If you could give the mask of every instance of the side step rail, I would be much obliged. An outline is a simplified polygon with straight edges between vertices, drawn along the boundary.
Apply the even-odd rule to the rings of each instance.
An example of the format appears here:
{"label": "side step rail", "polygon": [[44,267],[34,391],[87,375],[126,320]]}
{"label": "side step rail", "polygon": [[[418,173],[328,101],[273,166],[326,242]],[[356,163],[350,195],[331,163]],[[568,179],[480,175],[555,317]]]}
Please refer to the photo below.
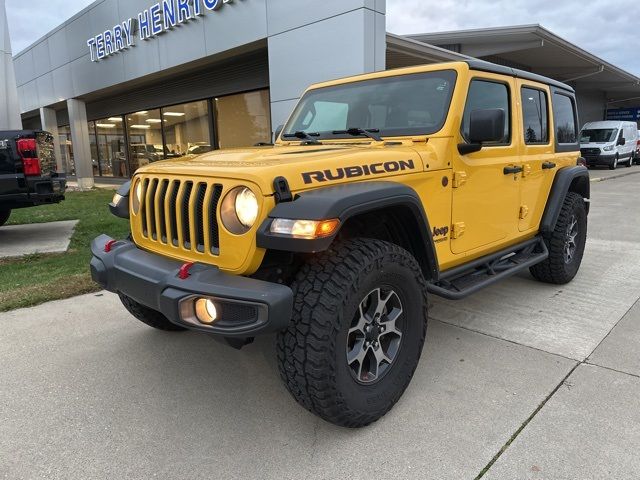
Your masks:
{"label": "side step rail", "polygon": [[437,282],[428,284],[427,290],[431,293],[448,299],[457,300],[464,298],[490,285],[515,274],[545,260],[550,255],[542,237],[539,236],[520,244],[476,260],[468,264],[442,272]]}

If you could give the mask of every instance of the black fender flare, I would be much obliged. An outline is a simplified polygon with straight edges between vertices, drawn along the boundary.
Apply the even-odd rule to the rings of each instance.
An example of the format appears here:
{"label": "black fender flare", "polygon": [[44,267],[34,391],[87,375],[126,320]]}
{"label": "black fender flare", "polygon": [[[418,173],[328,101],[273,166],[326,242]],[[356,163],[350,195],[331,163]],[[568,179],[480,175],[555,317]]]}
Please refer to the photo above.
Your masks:
{"label": "black fender flare", "polygon": [[271,233],[270,229],[273,218],[281,218],[297,220],[317,220],[340,219],[340,228],[351,218],[361,214],[374,212],[388,207],[403,207],[409,209],[416,220],[418,227],[417,235],[420,241],[420,246],[424,246],[426,264],[422,268],[430,279],[437,279],[439,270],[435,246],[429,222],[421,201],[415,190],[401,183],[382,181],[370,181],[320,188],[296,195],[295,201],[279,203],[260,226],[257,233],[257,247],[269,250],[306,253],[313,253],[327,251],[339,233],[339,229],[332,236],[310,240],[294,238]]}
{"label": "black fender flare", "polygon": [[[590,181],[588,169],[583,166],[576,166],[561,169],[557,172],[548,198],[546,207],[541,222],[540,231],[544,233],[548,233],[554,230],[557,221],[565,198],[569,191],[573,191],[580,194],[586,199],[590,199]],[[589,202],[586,206],[588,214],[589,208]]]}
{"label": "black fender flare", "polygon": [[112,201],[109,205],[110,212],[115,216],[121,218],[128,219],[130,218],[129,207],[129,198],[131,185],[131,181],[129,180],[119,187],[116,193],[121,196],[117,204]]}

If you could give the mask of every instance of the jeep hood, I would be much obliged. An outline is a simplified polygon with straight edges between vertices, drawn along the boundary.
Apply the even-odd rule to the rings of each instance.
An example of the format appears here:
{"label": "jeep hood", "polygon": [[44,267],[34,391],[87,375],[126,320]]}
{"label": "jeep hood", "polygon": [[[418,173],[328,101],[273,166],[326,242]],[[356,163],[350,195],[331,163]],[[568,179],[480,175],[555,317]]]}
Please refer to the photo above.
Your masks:
{"label": "jeep hood", "polygon": [[153,163],[139,169],[136,173],[245,180],[256,184],[264,195],[271,195],[273,191],[273,182],[275,178],[282,176],[286,178],[292,191],[297,192],[322,185],[331,185],[368,179],[379,179],[403,173],[417,173],[423,171],[423,164],[420,156],[414,148],[406,144],[372,146],[366,143],[359,144],[336,144],[277,146],[221,150],[189,158],[173,159]]}

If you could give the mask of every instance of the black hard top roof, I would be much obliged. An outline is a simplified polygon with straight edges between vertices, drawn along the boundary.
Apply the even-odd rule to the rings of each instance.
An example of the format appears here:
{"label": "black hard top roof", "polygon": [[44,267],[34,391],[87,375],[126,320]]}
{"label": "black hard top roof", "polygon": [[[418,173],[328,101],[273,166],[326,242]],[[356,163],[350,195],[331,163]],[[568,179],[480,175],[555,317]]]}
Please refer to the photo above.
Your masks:
{"label": "black hard top roof", "polygon": [[512,76],[519,78],[530,80],[549,85],[574,93],[575,91],[572,87],[566,84],[544,76],[521,70],[488,62],[481,60],[471,59],[465,61],[471,69],[476,70],[500,74]]}

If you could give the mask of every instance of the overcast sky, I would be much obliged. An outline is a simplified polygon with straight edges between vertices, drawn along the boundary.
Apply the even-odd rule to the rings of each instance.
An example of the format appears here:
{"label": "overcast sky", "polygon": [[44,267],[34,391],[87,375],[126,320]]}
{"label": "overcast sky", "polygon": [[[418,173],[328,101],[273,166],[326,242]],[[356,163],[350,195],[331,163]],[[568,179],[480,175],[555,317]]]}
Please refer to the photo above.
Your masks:
{"label": "overcast sky", "polygon": [[[637,0],[534,0],[387,0],[387,31],[399,34],[417,33],[500,26],[538,23],[569,41],[640,77],[640,18]],[[6,0],[13,51],[17,53],[92,2],[92,0]]]}

